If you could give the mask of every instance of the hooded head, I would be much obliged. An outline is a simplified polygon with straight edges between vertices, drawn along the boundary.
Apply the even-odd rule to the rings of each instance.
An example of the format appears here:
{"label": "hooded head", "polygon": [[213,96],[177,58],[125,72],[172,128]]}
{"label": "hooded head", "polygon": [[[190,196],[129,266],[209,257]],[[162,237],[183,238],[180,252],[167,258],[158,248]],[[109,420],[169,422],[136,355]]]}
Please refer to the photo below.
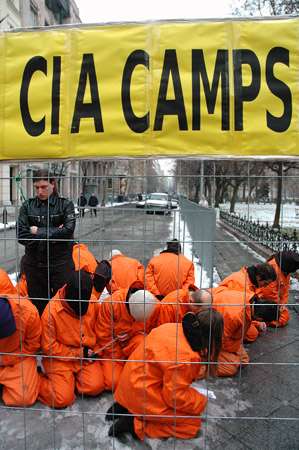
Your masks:
{"label": "hooded head", "polygon": [[70,276],[67,283],[65,290],[65,299],[70,307],[77,316],[80,317],[86,314],[88,310],[89,302],[91,296],[92,290],[92,280],[91,275],[83,270],[73,271]]}
{"label": "hooded head", "polygon": [[283,273],[288,274],[295,272],[299,269],[299,255],[297,252],[291,251],[283,251],[276,254],[275,255],[275,259],[281,270]]}
{"label": "hooded head", "polygon": [[274,269],[270,264],[266,263],[261,263],[263,264],[256,264],[255,266],[251,266],[247,268],[247,272],[251,281],[254,285],[255,286],[260,288],[266,286],[272,282],[276,280],[277,276],[275,271]]}
{"label": "hooded head", "polygon": [[270,322],[274,321],[278,319],[278,317],[279,309],[278,311],[279,306],[275,301],[263,298],[259,298],[255,296],[251,299],[251,302],[254,306],[253,320],[258,320],[266,322]]}
{"label": "hooded head", "polygon": [[204,351],[210,352],[211,360],[217,361],[222,344],[223,324],[223,319],[221,314],[211,308],[205,309],[197,313],[187,312],[183,318],[182,323],[184,334],[192,350],[197,352]]}
{"label": "hooded head", "polygon": [[101,262],[98,262],[96,269],[94,273],[93,281],[93,285],[97,292],[102,292],[107,285],[110,281],[112,276],[111,267],[110,263],[106,260],[102,260]]}
{"label": "hooded head", "polygon": [[181,253],[181,245],[179,241],[177,239],[173,239],[173,240],[167,242],[167,247],[166,251],[169,252],[177,254]]}
{"label": "hooded head", "polygon": [[129,296],[129,311],[131,315],[136,321],[141,322],[146,322],[149,318],[153,311],[158,301],[155,296],[146,290],[138,290]]}
{"label": "hooded head", "polygon": [[16,330],[16,325],[14,317],[8,300],[4,297],[0,297],[0,339],[8,337],[12,335]]}

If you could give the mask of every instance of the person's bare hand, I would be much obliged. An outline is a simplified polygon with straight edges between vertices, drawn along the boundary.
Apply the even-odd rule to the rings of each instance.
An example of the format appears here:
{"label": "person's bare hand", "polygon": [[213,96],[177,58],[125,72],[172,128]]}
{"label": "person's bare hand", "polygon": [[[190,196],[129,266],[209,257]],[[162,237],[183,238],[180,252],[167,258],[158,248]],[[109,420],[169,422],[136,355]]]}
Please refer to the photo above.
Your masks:
{"label": "person's bare hand", "polygon": [[37,226],[31,226],[30,229],[30,233],[33,234],[37,234],[38,228]]}
{"label": "person's bare hand", "polygon": [[59,226],[58,228],[60,229],[63,228],[64,225],[62,224],[60,225]]}

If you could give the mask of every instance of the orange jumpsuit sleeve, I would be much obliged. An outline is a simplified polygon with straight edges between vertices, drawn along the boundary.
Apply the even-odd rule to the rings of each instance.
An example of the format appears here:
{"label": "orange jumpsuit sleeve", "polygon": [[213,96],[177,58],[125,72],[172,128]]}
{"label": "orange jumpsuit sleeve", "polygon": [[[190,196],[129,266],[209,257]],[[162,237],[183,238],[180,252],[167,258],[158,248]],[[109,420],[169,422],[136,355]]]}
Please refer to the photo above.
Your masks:
{"label": "orange jumpsuit sleeve", "polygon": [[208,399],[203,395],[199,393],[189,385],[193,382],[193,374],[191,366],[185,363],[186,364],[180,364],[169,366],[164,373],[163,382],[162,395],[165,402],[170,408],[175,409],[175,408],[182,413],[197,415],[201,414],[205,407]]}
{"label": "orange jumpsuit sleeve", "polygon": [[26,278],[24,274],[22,274],[19,280],[16,285],[16,290],[18,294],[18,296],[23,297],[28,297],[28,290]]}
{"label": "orange jumpsuit sleeve", "polygon": [[[56,326],[52,316],[49,312],[49,308],[47,306],[41,318],[42,324],[42,349],[45,355],[50,355],[61,356],[65,357],[78,358],[82,356],[83,351],[83,347],[74,347],[66,345],[58,341],[57,332]],[[67,330],[64,331],[67,332]]]}
{"label": "orange jumpsuit sleeve", "polygon": [[279,327],[277,328],[286,326],[290,318],[289,312],[287,307],[286,306],[282,306],[279,315],[279,319],[271,322],[269,324],[270,327],[274,328]]}
{"label": "orange jumpsuit sleeve", "polygon": [[236,320],[232,321],[227,321],[225,325],[224,334],[224,338],[226,338],[226,334],[230,338],[227,338],[227,345],[225,346],[225,350],[229,352],[236,353],[239,351],[242,340],[245,336],[247,331],[244,326],[242,320]]}
{"label": "orange jumpsuit sleeve", "polygon": [[194,265],[192,262],[188,271],[187,276],[183,284],[182,289],[189,289],[187,288],[191,285],[194,285],[195,281],[194,270]]}
{"label": "orange jumpsuit sleeve", "polygon": [[176,319],[179,314],[175,312],[180,308],[179,304],[175,305],[167,303],[162,300],[160,304],[160,309],[158,322],[158,326],[167,323],[174,323],[178,321]]}
{"label": "orange jumpsuit sleeve", "polygon": [[157,295],[161,295],[161,294],[156,284],[154,276],[154,267],[150,260],[150,262],[148,264],[145,274],[146,284],[145,289],[149,290],[152,293],[157,296]]}
{"label": "orange jumpsuit sleeve", "polygon": [[103,354],[109,358],[117,359],[121,359],[124,357],[123,352],[118,342],[113,342],[114,337],[114,323],[117,319],[114,317],[113,310],[113,304],[107,301],[103,301],[99,306],[99,310],[98,317],[96,323],[95,329],[97,337],[97,350],[98,350],[104,347]]}
{"label": "orange jumpsuit sleeve", "polygon": [[18,295],[16,289],[12,283],[8,275],[4,270],[0,269],[0,295],[4,295],[6,294],[14,296]]}
{"label": "orange jumpsuit sleeve", "polygon": [[26,329],[24,343],[24,352],[22,349],[22,353],[35,354],[40,349],[41,345],[41,336],[42,330],[40,317],[38,312],[36,308],[32,308],[26,325]]}

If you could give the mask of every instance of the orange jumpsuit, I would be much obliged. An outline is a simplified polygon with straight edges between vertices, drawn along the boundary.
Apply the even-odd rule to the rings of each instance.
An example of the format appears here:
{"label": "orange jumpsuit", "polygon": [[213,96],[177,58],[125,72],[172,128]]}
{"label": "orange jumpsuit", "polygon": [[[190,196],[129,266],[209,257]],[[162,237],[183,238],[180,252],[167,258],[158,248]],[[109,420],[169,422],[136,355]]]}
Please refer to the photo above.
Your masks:
{"label": "orange jumpsuit", "polygon": [[[40,349],[41,325],[39,315],[35,306],[27,299],[23,299],[19,300],[15,298],[9,297],[8,298],[16,324],[16,331],[10,336],[0,339],[0,352],[5,354],[0,354],[0,382],[3,386],[3,391],[2,398],[4,403],[9,406],[29,406],[35,403],[39,390],[40,378],[37,369],[36,357],[32,356]],[[15,355],[20,353],[22,356]]]}
{"label": "orange jumpsuit", "polygon": [[251,294],[247,294],[236,290],[229,290],[224,287],[212,288],[213,302],[213,308],[222,314],[224,325],[224,329],[222,343],[222,348],[218,357],[217,376],[234,376],[237,372],[241,364],[248,364],[249,357],[242,344],[244,338],[251,323],[251,311],[250,302]]}
{"label": "orange jumpsuit", "polygon": [[5,295],[10,295],[14,297],[18,296],[17,295],[17,291],[15,287],[13,285],[7,273],[7,272],[2,269],[0,269],[0,296]]}
{"label": "orange jumpsuit", "polygon": [[57,408],[62,408],[71,405],[75,400],[75,387],[79,393],[94,396],[100,394],[104,389],[104,385],[103,370],[99,361],[89,360],[82,360],[83,354],[83,347],[87,347],[93,351],[96,346],[96,341],[95,324],[98,312],[98,307],[97,300],[92,296],[87,313],[80,318],[74,315],[64,298],[65,287],[62,287],[56,294],[47,305],[42,316],[42,346],[43,354],[48,356],[48,358],[43,358],[43,366],[47,375],[41,377],[39,400],[46,405]]}
{"label": "orange jumpsuit", "polygon": [[178,255],[171,252],[162,252],[161,254],[151,259],[148,264],[145,274],[146,287],[145,288],[157,296],[165,296],[171,292],[180,289],[188,289],[189,285],[195,283],[194,272],[194,267],[193,263],[181,254]]}
{"label": "orange jumpsuit", "polygon": [[[245,292],[251,295],[251,296],[257,294],[257,288],[251,281],[247,272],[246,267],[243,267],[237,272],[231,274],[223,280],[221,282],[219,285],[225,287],[230,290],[235,290],[242,291],[245,295]],[[246,335],[244,339],[248,342],[254,342],[259,335],[258,328],[254,325],[258,322],[252,321],[247,331]]]}
{"label": "orange jumpsuit", "polygon": [[145,322],[138,322],[130,315],[126,301],[129,289],[120,289],[104,300],[99,306],[99,313],[96,325],[96,331],[100,349],[102,349],[101,353],[103,370],[104,370],[105,386],[106,390],[113,390],[117,384],[122,370],[126,360],[137,346],[144,340],[144,335],[148,333],[157,325],[159,314],[159,304],[157,304],[149,319]]}
{"label": "orange jumpsuit", "polygon": [[189,291],[184,289],[180,289],[172,292],[165,297],[163,299],[160,304],[159,321],[158,320],[159,325],[167,323],[177,323],[175,322],[181,323],[183,316],[191,309],[189,308],[190,298],[189,300],[190,295]]}
{"label": "orange jumpsuit", "polygon": [[22,274],[18,281],[16,285],[17,296],[20,297],[28,297],[28,290],[26,278],[25,274]]}
{"label": "orange jumpsuit", "polygon": [[131,284],[137,280],[144,284],[144,266],[137,260],[126,256],[122,254],[112,256],[111,260],[112,274],[112,278],[108,287],[109,292],[112,293],[119,289],[124,289],[130,287]]}
{"label": "orange jumpsuit", "polygon": [[[224,333],[222,347],[218,360],[217,373],[218,376],[232,376],[236,374],[241,363],[245,364],[249,362],[249,358],[242,344],[243,337],[246,333],[251,321],[251,315],[249,303],[250,295],[244,296],[243,292],[230,290],[224,287],[219,287],[211,290],[213,297],[213,308],[222,314],[224,321]],[[184,314],[190,310],[188,305],[189,301],[189,292],[184,290],[179,290],[169,294],[161,301],[160,305],[159,324],[181,322]],[[244,309],[244,302],[248,306]]]}
{"label": "orange jumpsuit", "polygon": [[[94,274],[98,264],[96,259],[92,253],[85,244],[79,243],[81,244],[74,244],[72,252],[72,256],[76,271],[80,270],[84,270],[89,273]],[[97,292],[93,286],[92,293],[98,300],[102,292]]]}
{"label": "orange jumpsuit", "polygon": [[[72,256],[76,271],[80,270],[84,270],[92,274],[95,272],[97,266],[97,262],[93,254],[89,251],[88,247],[84,244],[80,243],[73,246]],[[23,297],[28,296],[28,292],[26,279],[25,274],[22,274],[18,282],[17,283],[16,288],[18,295]],[[101,293],[97,292],[93,286],[92,294],[98,299]]]}
{"label": "orange jumpsuit", "polygon": [[135,432],[140,439],[147,437],[154,438],[166,438],[172,436],[179,438],[186,439],[195,437],[199,430],[201,425],[200,417],[207,403],[207,398],[190,386],[194,379],[201,377],[203,364],[195,364],[201,362],[199,353],[192,350],[184,335],[181,324],[168,323],[160,326],[152,331],[147,337],[144,345],[139,345],[124,366],[115,394],[115,400],[135,415],[134,422]]}
{"label": "orange jumpsuit", "polygon": [[290,317],[289,312],[286,306],[284,306],[288,303],[288,299],[290,284],[290,279],[291,275],[289,273],[288,275],[282,272],[274,257],[267,262],[273,267],[275,271],[277,276],[277,280],[272,282],[268,285],[264,287],[257,289],[257,295],[262,298],[272,299],[276,302],[281,305],[278,320],[272,321],[268,325],[272,327],[284,327],[288,322]]}

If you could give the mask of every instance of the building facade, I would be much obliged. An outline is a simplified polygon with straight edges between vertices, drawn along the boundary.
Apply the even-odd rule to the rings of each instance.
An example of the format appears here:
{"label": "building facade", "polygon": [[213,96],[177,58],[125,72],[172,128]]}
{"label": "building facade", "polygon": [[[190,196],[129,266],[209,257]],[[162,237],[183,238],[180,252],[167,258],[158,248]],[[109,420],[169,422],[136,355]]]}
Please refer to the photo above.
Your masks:
{"label": "building facade", "polygon": [[[17,28],[40,27],[65,24],[80,23],[79,10],[74,0],[1,0],[0,5],[0,31],[11,31]],[[29,164],[15,162],[8,164],[4,163],[0,165],[0,206],[15,205],[22,201],[24,197],[27,198],[33,195],[32,176],[35,170],[44,167],[49,167],[48,163],[45,164],[36,162]],[[75,197],[77,193],[77,189],[75,180],[78,173],[78,163],[62,163],[58,165],[57,174],[62,176],[63,180],[61,188],[64,195],[71,198]]]}

